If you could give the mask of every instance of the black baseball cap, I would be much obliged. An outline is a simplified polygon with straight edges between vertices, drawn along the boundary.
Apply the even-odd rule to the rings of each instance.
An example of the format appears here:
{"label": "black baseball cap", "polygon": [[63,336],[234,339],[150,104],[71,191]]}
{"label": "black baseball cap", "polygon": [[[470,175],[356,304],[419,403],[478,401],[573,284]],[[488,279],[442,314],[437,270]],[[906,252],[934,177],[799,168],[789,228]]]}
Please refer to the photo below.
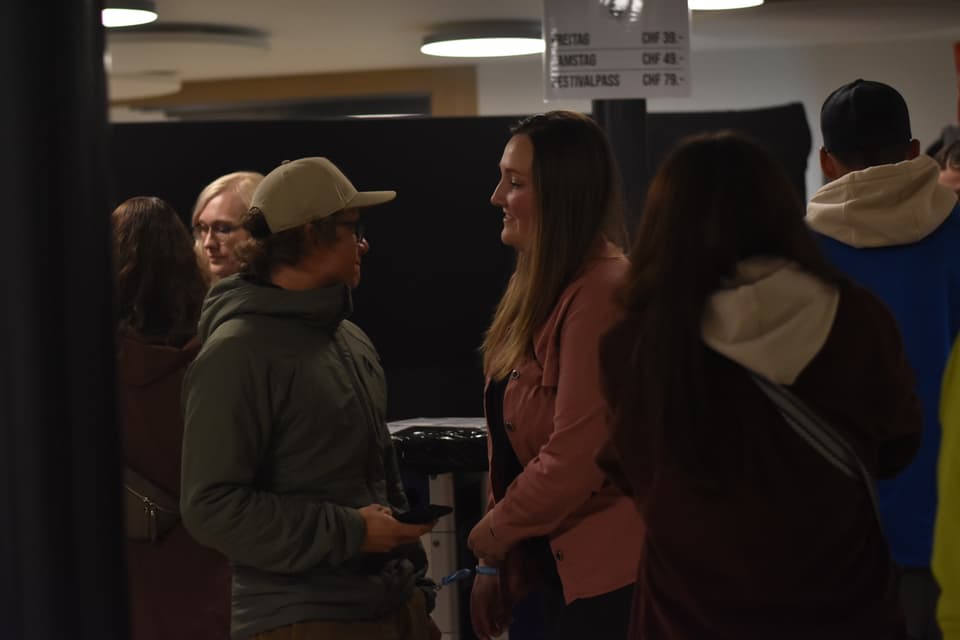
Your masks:
{"label": "black baseball cap", "polygon": [[912,138],[907,106],[901,94],[891,86],[879,82],[858,79],[837,89],[829,95],[823,104],[820,117],[824,146],[828,152],[866,151],[880,149],[910,142]]}

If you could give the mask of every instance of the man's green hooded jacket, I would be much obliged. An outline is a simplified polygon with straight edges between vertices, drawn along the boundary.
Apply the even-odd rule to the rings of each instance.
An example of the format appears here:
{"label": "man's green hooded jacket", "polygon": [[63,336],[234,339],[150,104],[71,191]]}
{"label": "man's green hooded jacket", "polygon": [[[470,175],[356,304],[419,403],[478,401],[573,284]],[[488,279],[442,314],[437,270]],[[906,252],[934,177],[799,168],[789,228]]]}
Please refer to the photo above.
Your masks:
{"label": "man's green hooded jacket", "polygon": [[239,638],[304,620],[368,620],[386,616],[405,603],[426,567],[419,544],[388,555],[360,553],[366,530],[357,508],[376,502],[402,511],[408,507],[386,423],[386,386],[377,353],[365,333],[345,319],[352,307],[349,288],[341,285],[310,291],[288,291],[238,275],[223,279],[212,288],[204,304],[198,331],[204,346],[185,377],[182,397],[185,422],[181,506],[184,524],[198,541],[228,556],[234,569],[232,633]]}

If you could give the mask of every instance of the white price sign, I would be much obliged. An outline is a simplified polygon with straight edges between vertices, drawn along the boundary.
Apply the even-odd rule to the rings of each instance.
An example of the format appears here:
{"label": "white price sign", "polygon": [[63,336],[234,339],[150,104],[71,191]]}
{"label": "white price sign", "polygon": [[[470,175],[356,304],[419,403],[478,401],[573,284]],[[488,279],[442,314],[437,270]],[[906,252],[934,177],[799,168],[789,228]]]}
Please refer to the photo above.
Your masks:
{"label": "white price sign", "polygon": [[686,0],[544,0],[544,37],[548,45],[544,56],[545,96],[547,100],[570,98],[602,99],[688,96],[690,92],[690,20]]}

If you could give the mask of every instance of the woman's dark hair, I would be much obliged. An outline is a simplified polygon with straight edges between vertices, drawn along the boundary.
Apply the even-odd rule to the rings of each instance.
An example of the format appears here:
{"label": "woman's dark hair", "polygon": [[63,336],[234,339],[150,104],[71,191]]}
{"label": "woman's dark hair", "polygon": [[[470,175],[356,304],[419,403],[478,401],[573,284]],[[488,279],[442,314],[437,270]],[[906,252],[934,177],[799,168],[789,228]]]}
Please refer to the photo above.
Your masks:
{"label": "woman's dark hair", "polygon": [[622,295],[627,317],[614,332],[630,352],[605,355],[605,369],[619,373],[606,378],[606,389],[615,403],[630,400],[629,389],[644,388],[644,415],[651,419],[649,426],[659,430],[678,463],[695,477],[710,477],[707,442],[712,423],[704,372],[705,347],[701,337],[701,323],[708,297],[735,274],[737,263],[750,257],[765,256],[785,258],[827,282],[839,282],[840,276],[825,260],[804,221],[804,204],[778,161],[756,143],[734,132],[719,132],[685,139],[668,155],[651,182],[640,224],[631,251],[631,269]]}
{"label": "woman's dark hair", "polygon": [[250,234],[250,238],[239,243],[234,249],[240,264],[241,272],[249,274],[260,281],[268,281],[274,267],[282,264],[291,265],[295,264],[308,253],[308,228],[316,239],[331,244],[337,240],[336,222],[342,218],[343,210],[332,215],[277,233],[271,233],[261,209],[254,207],[241,217],[240,226]]}
{"label": "woman's dark hair", "polygon": [[193,240],[182,220],[168,203],[156,197],[134,197],[122,203],[112,213],[116,305],[118,326],[121,331],[128,329],[152,338],[164,338],[169,344],[181,344],[194,335],[207,284],[193,247]]}

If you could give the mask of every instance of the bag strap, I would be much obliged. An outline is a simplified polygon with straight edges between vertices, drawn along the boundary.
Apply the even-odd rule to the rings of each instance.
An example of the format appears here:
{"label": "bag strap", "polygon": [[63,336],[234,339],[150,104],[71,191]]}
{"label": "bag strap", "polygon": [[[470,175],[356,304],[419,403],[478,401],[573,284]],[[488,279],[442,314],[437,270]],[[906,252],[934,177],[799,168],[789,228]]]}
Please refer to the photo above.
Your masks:
{"label": "bag strap", "polygon": [[788,389],[748,370],[753,381],[774,404],[789,426],[811,447],[833,466],[849,477],[855,479],[860,478],[868,494],[877,522],[882,524],[874,480],[851,444],[805,403]]}
{"label": "bag strap", "polygon": [[169,514],[179,517],[179,498],[161,488],[151,481],[128,466],[124,466],[123,483],[125,490],[144,502],[148,503],[160,511]]}

